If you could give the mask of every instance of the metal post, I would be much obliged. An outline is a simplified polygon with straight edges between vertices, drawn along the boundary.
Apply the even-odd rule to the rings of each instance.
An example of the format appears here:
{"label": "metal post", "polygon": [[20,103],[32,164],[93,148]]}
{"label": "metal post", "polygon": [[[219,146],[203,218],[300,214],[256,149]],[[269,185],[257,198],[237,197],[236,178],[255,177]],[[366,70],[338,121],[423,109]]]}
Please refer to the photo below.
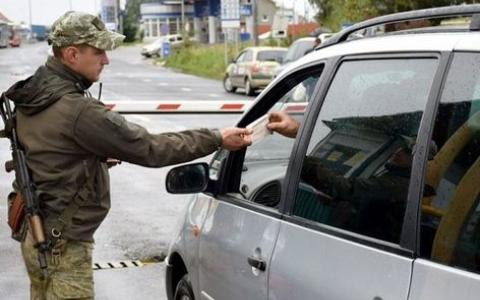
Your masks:
{"label": "metal post", "polygon": [[30,39],[34,38],[33,37],[32,34],[33,36],[32,29],[32,7],[31,0],[28,0],[29,16],[29,21],[30,35]]}
{"label": "metal post", "polygon": [[258,39],[257,20],[257,5],[256,1],[258,0],[251,0],[252,6],[252,20],[253,26],[252,30],[253,44],[254,46],[258,46]]}
{"label": "metal post", "polygon": [[181,31],[182,37],[186,36],[185,35],[185,5],[184,0],[181,0]]}

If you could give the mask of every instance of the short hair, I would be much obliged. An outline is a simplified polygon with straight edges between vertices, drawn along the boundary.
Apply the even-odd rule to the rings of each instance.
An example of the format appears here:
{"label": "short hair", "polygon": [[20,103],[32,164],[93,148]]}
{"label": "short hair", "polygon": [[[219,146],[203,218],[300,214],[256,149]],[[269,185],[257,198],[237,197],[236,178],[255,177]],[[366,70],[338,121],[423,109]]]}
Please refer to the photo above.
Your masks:
{"label": "short hair", "polygon": [[52,46],[52,50],[55,58],[62,59],[63,57],[63,49],[64,49],[71,46],[78,48],[81,51],[86,48],[91,46],[85,44],[80,44],[76,45],[72,45],[60,47],[56,46]]}

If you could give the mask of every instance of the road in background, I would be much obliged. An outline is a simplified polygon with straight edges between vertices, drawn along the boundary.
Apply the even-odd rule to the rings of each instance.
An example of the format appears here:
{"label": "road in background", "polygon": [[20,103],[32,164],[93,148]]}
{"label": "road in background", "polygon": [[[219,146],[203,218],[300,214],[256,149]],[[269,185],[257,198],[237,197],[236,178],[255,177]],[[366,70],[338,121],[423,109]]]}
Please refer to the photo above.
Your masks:
{"label": "road in background", "polygon": [[[172,70],[154,65],[152,59],[146,59],[140,56],[140,46],[125,46],[109,52],[110,64],[105,67],[101,79],[103,83],[102,94],[102,100],[109,101],[120,101],[151,100],[158,101],[181,100],[219,100],[223,101],[234,100],[253,100],[254,98],[239,93],[235,94],[225,92],[220,81],[202,78],[176,72]],[[33,73],[37,67],[45,63],[49,47],[46,42],[31,44],[26,44],[19,48],[0,49],[0,91],[5,90],[15,81],[24,79]],[[90,90],[95,97],[98,95],[98,83],[95,83]]]}
{"label": "road in background", "polygon": [[[96,242],[93,259],[95,263],[103,263],[162,257],[166,252],[170,237],[186,204],[188,196],[169,195],[165,189],[165,175],[169,168],[151,169],[125,163],[110,170],[112,208],[107,218],[95,235]],[[111,53],[111,66],[107,67],[103,80],[104,86],[102,100],[221,100],[248,99],[244,96],[224,93],[220,82],[177,73],[155,66],[141,58],[138,47],[125,47]],[[0,262],[0,299],[28,299],[28,279],[21,257],[18,243],[9,238],[9,229],[6,223],[6,198],[11,189],[13,174],[6,174],[3,170],[3,162],[10,159],[8,140],[2,139],[0,143],[0,160],[2,164],[0,174]],[[97,299],[166,299],[164,284],[164,266],[162,262],[138,268],[99,270],[94,272],[95,276]],[[188,128],[209,127],[221,127],[234,125],[241,115],[235,114],[229,115],[127,115],[128,119],[147,128],[153,133],[184,130]],[[0,90],[4,90],[16,81],[23,79],[34,71],[37,66],[44,63],[47,47],[42,44],[34,44],[18,49],[0,49]],[[91,93],[96,94],[95,88]]]}

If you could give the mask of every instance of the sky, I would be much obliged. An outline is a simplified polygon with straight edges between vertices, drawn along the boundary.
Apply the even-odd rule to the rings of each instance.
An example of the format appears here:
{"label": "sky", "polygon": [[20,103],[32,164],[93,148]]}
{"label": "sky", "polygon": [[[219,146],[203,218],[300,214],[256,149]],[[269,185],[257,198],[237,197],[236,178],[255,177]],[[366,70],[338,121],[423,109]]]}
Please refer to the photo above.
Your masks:
{"label": "sky", "polygon": [[[71,10],[76,10],[91,13],[95,13],[99,11],[101,0],[0,0],[0,11],[9,19],[16,22],[23,22],[29,25],[29,2],[31,3],[32,13],[32,24],[50,25],[61,15],[65,12]],[[309,12],[309,15],[314,15],[314,11],[308,3],[308,0],[274,0],[279,4],[288,7],[295,5],[296,11],[303,15],[304,11]]]}

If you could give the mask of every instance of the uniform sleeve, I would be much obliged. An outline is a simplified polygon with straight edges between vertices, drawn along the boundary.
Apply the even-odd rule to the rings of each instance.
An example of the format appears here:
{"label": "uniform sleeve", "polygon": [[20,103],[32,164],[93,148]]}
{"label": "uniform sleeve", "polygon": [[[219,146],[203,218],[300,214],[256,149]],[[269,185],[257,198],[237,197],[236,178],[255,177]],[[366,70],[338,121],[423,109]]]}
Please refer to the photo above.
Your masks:
{"label": "uniform sleeve", "polygon": [[100,157],[114,158],[136,164],[149,167],[160,167],[190,161],[208,155],[217,150],[221,143],[221,138],[212,131],[207,129],[191,130],[174,133],[151,134],[144,128],[136,124],[127,121],[124,117],[117,113],[109,110],[99,102],[90,101],[81,108],[74,123],[73,134],[75,141],[82,147]]}

